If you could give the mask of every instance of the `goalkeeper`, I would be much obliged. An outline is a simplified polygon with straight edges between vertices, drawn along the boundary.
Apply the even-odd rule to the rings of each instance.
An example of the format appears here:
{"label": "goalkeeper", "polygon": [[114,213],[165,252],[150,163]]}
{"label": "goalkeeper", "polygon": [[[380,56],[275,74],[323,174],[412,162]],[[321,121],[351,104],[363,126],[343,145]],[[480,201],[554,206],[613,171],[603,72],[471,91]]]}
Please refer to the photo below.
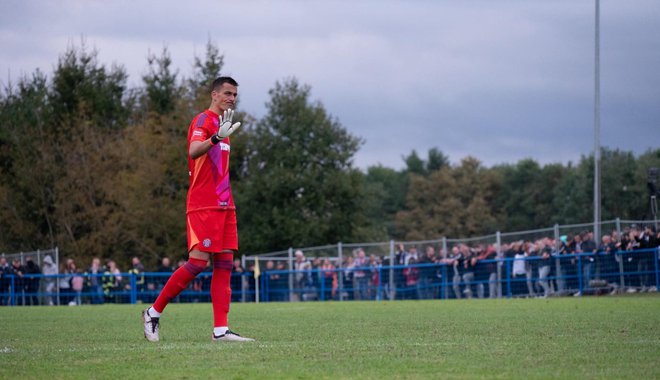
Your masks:
{"label": "goalkeeper", "polygon": [[234,253],[238,248],[236,213],[229,180],[230,135],[239,128],[240,122],[233,123],[234,108],[237,96],[238,83],[230,77],[219,77],[213,83],[211,89],[211,103],[208,109],[196,116],[190,124],[188,134],[188,162],[190,182],[186,205],[188,252],[188,262],[172,274],[153,305],[143,311],[144,333],[146,339],[150,341],[159,341],[160,317],[168,303],[186,288],[193,279],[207,267],[208,262],[212,259],[213,271],[210,291],[214,318],[213,341],[252,341],[233,332],[228,328],[228,316],[231,297],[230,279]]}

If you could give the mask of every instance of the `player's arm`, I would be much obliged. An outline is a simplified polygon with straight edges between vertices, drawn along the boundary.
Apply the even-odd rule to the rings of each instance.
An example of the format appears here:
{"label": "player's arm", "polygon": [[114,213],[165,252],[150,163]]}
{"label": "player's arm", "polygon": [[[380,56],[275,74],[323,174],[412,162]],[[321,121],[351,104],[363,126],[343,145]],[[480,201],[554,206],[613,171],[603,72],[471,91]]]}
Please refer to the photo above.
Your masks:
{"label": "player's arm", "polygon": [[202,141],[197,140],[190,143],[189,150],[189,155],[192,159],[196,159],[207,153],[213,146],[212,142],[210,137],[209,139]]}
{"label": "player's arm", "polygon": [[220,126],[217,133],[212,136],[208,139],[203,141],[192,141],[189,148],[189,155],[192,159],[196,159],[207,153],[213,146],[228,137],[240,127],[241,123],[239,122],[231,124],[232,122],[234,111],[228,108],[219,118],[219,122]]}

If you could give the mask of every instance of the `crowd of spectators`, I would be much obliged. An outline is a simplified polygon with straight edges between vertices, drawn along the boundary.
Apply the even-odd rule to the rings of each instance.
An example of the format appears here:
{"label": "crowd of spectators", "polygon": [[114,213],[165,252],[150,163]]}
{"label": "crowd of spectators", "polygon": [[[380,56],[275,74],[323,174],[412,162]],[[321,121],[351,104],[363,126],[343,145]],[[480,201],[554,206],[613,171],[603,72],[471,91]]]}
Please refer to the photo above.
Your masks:
{"label": "crowd of spectators", "polygon": [[[564,235],[557,239],[546,237],[533,240],[521,240],[503,243],[498,251],[496,244],[457,244],[447,249],[431,244],[424,247],[397,245],[393,263],[387,255],[366,254],[360,247],[343,259],[339,268],[336,260],[316,258],[307,259],[302,251],[296,251],[295,257],[292,301],[320,300],[336,300],[425,299],[450,298],[545,297],[556,295],[574,295],[628,292],[656,292],[656,259],[660,236],[651,225],[640,228],[633,225],[624,229],[621,234],[616,231],[603,235],[600,242],[595,242],[592,231],[585,231],[571,235]],[[268,300],[283,300],[290,295],[283,264],[272,276],[267,272],[275,267],[275,262],[268,260],[265,274]]]}
{"label": "crowd of spectators", "polygon": [[[233,302],[254,301],[258,280],[263,301],[355,300],[523,297],[546,297],[554,295],[581,295],[590,293],[657,292],[657,250],[660,243],[660,234],[650,225],[640,228],[634,225],[623,230],[620,234],[616,231],[603,235],[600,242],[595,242],[592,231],[585,231],[572,235],[563,235],[557,240],[551,237],[502,243],[499,249],[493,244],[455,244],[447,249],[431,244],[423,246],[397,244],[392,263],[389,255],[367,254],[363,248],[356,248],[339,263],[336,257],[322,257],[307,258],[301,249],[294,253],[293,272],[289,272],[288,260],[267,259],[262,262],[261,278],[255,279],[255,268],[253,263],[244,269],[240,259],[235,260],[231,282]],[[146,270],[138,257],[133,257],[126,268],[120,268],[115,261],[93,258],[86,269],[80,269],[73,259],[64,259],[59,271],[51,256],[44,256],[41,269],[31,256],[26,257],[23,264],[18,257],[10,261],[0,255],[0,305],[57,305],[101,304],[107,302],[130,302],[131,293],[140,302],[152,302],[175,268],[168,257],[163,257],[157,267]],[[178,298],[182,302],[208,302],[212,271],[207,267]],[[176,267],[184,265],[185,260],[178,260]],[[9,296],[13,285],[14,300]]]}

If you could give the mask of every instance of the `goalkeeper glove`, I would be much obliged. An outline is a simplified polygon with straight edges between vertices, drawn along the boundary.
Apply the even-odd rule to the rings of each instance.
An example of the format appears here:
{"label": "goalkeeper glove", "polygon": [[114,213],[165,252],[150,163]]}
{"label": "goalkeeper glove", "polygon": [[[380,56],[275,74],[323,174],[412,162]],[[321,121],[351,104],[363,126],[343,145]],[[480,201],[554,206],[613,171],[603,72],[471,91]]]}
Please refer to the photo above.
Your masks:
{"label": "goalkeeper glove", "polygon": [[215,145],[219,142],[228,137],[240,127],[241,123],[239,122],[232,124],[232,121],[234,113],[232,109],[224,110],[223,114],[219,118],[219,128],[217,133],[211,137],[211,142]]}

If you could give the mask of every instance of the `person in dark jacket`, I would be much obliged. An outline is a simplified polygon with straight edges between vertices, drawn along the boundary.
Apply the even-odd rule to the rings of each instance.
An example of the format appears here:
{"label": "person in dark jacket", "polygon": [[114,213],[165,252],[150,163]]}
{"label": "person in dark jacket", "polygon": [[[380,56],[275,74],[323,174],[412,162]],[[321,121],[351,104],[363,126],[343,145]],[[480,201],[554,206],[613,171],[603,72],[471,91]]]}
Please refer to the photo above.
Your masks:
{"label": "person in dark jacket", "polygon": [[[39,304],[38,298],[38,294],[40,282],[40,276],[30,276],[25,278],[26,304],[35,306]],[[34,262],[32,257],[29,257],[26,259],[25,272],[26,275],[41,275],[41,270],[39,266]]]}

